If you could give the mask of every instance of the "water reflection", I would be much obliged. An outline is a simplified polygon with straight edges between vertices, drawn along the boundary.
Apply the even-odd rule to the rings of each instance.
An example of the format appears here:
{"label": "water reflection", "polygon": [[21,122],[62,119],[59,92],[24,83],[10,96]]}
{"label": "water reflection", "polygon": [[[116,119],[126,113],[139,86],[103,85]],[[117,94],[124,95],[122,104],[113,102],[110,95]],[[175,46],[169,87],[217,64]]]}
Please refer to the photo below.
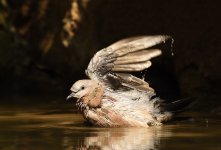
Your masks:
{"label": "water reflection", "polygon": [[87,133],[82,135],[85,135],[81,137],[71,136],[75,134],[73,130],[66,130],[66,135],[64,138],[63,144],[65,149],[68,150],[74,149],[85,150],[95,149],[108,150],[121,150],[125,149],[129,150],[133,150],[138,148],[142,150],[151,150],[156,149],[159,147],[160,143],[160,139],[163,137],[170,137],[172,133],[168,130],[165,131],[162,127],[155,127],[151,128],[112,128],[108,129],[103,128],[97,129],[96,128],[90,131],[85,132],[81,130],[80,129],[79,133]]}
{"label": "water reflection", "polygon": [[68,150],[89,150],[93,149],[100,150],[160,150],[192,149],[194,148],[207,149],[220,149],[221,129],[220,130],[221,120],[216,118],[212,119],[211,118],[201,119],[195,119],[188,121],[178,122],[174,122],[170,125],[165,125],[161,127],[139,128],[104,128],[90,127],[83,124],[84,120],[81,114],[74,113],[71,106],[71,110],[65,108],[61,109],[61,106],[55,107],[50,106],[48,107],[25,107],[23,106],[18,108],[4,107],[6,108],[0,107],[0,149],[7,150],[27,149],[30,150],[48,149],[59,150],[63,149]]}
{"label": "water reflection", "polygon": [[170,129],[162,127],[140,128],[107,128],[89,127],[84,124],[84,120],[81,114],[67,113],[58,113],[59,111],[55,109],[38,110],[28,109],[24,109],[14,110],[13,113],[9,110],[5,110],[0,112],[0,149],[27,149],[31,150],[40,149],[52,149],[54,150],[59,149],[72,150],[76,149],[83,150],[95,149],[108,150],[120,150],[124,149],[129,150],[133,150],[138,148],[147,150],[152,149],[156,149],[159,147],[161,138],[165,137],[169,138],[172,134]]}

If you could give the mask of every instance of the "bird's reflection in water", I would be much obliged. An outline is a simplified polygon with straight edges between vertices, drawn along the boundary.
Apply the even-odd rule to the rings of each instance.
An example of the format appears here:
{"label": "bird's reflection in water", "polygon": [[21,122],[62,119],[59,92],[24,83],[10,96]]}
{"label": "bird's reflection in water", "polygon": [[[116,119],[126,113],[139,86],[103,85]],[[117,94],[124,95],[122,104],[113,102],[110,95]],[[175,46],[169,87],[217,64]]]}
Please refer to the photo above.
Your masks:
{"label": "bird's reflection in water", "polygon": [[72,130],[68,130],[66,131],[66,135],[63,142],[64,149],[69,150],[73,149],[86,150],[98,149],[99,150],[131,150],[138,149],[142,150],[143,149],[147,150],[158,149],[160,144],[160,140],[164,137],[167,138],[171,136],[171,132],[168,128],[166,129],[162,127],[152,127],[150,128],[98,128],[93,129],[95,130],[81,132],[83,131],[81,131],[77,132]]}

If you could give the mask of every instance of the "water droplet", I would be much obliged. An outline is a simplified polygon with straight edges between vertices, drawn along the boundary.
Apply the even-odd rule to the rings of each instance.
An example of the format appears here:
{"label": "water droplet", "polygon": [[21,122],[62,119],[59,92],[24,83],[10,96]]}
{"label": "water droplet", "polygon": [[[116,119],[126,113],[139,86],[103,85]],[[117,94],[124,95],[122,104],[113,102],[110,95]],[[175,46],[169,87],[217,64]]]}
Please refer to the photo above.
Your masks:
{"label": "water droplet", "polygon": [[146,72],[147,74],[147,69],[146,69],[141,72],[142,74],[142,80],[145,80]]}
{"label": "water droplet", "polygon": [[171,46],[170,50],[171,52],[171,56],[174,56],[173,48],[174,40],[175,39],[171,38],[171,45],[169,46]]}

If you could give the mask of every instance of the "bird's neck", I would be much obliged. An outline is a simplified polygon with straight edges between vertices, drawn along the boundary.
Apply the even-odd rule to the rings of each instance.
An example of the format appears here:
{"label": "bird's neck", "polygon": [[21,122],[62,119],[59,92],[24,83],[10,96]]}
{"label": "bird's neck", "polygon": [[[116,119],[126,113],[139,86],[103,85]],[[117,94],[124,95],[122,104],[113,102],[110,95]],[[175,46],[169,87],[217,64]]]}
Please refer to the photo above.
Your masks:
{"label": "bird's neck", "polygon": [[98,84],[93,84],[95,85],[91,86],[91,90],[83,97],[83,102],[88,105],[88,106],[93,108],[100,107],[102,98],[104,93],[104,90],[102,86]]}

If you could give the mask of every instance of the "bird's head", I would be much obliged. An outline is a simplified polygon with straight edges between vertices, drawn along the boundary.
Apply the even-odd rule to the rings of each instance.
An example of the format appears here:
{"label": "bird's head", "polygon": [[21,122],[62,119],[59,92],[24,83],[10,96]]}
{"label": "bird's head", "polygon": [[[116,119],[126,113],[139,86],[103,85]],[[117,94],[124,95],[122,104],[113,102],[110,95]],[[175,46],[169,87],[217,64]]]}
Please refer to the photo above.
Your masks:
{"label": "bird's head", "polygon": [[92,80],[80,80],[76,81],[72,86],[71,89],[70,89],[72,93],[66,98],[68,99],[73,97],[79,99],[87,95],[90,91],[96,87],[97,87],[98,83]]}

